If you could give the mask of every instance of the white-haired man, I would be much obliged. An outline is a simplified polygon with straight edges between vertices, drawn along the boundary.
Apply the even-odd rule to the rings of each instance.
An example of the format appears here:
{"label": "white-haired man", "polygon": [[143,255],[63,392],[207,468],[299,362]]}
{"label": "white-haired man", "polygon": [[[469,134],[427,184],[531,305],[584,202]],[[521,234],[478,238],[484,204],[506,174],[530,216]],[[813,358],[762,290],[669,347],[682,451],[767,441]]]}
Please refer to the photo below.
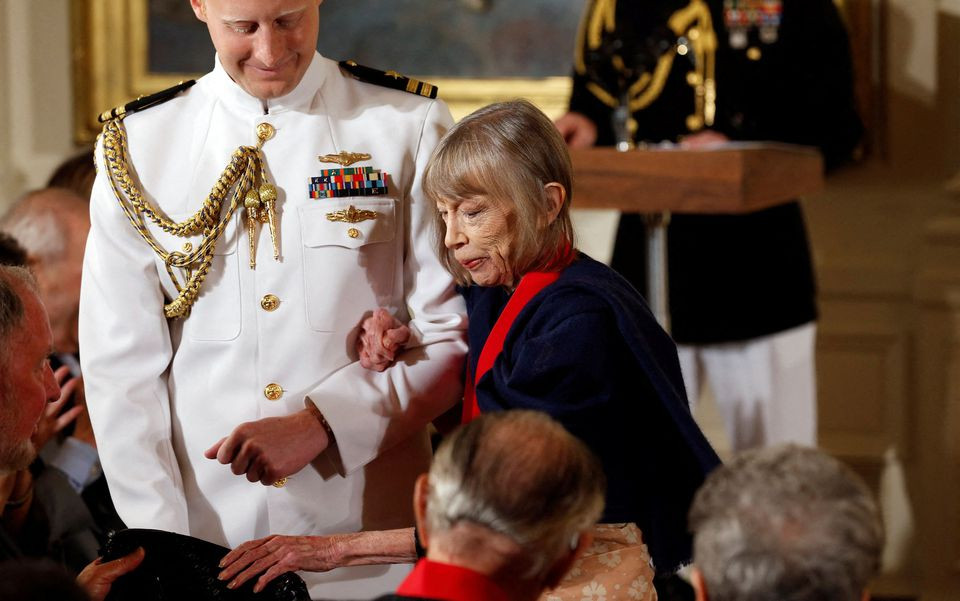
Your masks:
{"label": "white-haired man", "polygon": [[591,530],[602,512],[605,486],[602,468],[590,451],[548,415],[531,411],[517,410],[485,414],[456,430],[441,444],[428,474],[422,475],[417,481],[414,502],[420,541],[428,551],[394,595],[381,597],[380,601],[411,598],[443,599],[447,601],[533,601],[558,584],[592,540]]}
{"label": "white-haired man", "polygon": [[694,561],[693,580],[697,601],[825,601],[868,601],[867,584],[878,568],[884,538],[877,505],[863,481],[842,463],[820,451],[794,445],[781,445],[764,449],[745,452],[726,465],[714,471],[699,490],[690,511],[690,523],[694,536]]}
{"label": "white-haired man", "polygon": [[[424,425],[460,398],[465,322],[464,307],[432,249],[427,206],[420,189],[420,176],[434,146],[453,120],[431,85],[318,55],[319,0],[189,0],[196,17],[206,24],[217,54],[213,71],[190,87],[189,83],[108,112],[98,152],[100,171],[91,200],[91,223],[82,284],[80,335],[87,394],[102,461],[120,517],[131,527],[160,528],[231,546],[270,534],[313,535],[410,526],[414,520],[407,503],[417,475],[427,468],[431,454]],[[354,347],[360,318],[381,306],[411,326],[412,338],[395,366],[381,374],[362,369]],[[306,575],[313,596],[327,598],[377,594],[395,587],[409,568],[366,565]]]}

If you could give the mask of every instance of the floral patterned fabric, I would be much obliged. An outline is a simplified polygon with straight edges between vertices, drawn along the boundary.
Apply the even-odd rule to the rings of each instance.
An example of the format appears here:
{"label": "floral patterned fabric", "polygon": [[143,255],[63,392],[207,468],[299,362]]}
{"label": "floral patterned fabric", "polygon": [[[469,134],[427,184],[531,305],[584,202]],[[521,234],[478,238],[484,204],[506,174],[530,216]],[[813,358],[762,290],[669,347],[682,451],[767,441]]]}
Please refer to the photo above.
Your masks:
{"label": "floral patterned fabric", "polygon": [[538,601],[657,601],[657,594],[653,584],[654,571],[649,553],[643,541],[640,529],[633,523],[621,524],[599,524],[594,529],[594,542],[581,558],[577,560],[558,588],[545,593]]}

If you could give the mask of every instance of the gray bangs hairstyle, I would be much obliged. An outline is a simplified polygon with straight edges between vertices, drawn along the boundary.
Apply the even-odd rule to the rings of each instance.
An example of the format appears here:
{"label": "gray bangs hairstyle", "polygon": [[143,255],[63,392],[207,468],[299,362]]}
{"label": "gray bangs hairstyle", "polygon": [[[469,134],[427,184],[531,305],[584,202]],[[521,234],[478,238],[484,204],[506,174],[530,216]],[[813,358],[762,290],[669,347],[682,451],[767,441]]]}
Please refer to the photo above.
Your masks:
{"label": "gray bangs hairstyle", "polygon": [[[514,281],[529,271],[560,271],[574,260],[574,238],[570,212],[572,193],[572,169],[568,151],[562,137],[548,117],[527,100],[514,100],[486,106],[467,116],[448,131],[437,147],[424,173],[423,188],[427,198],[434,203],[444,200],[462,200],[484,195],[493,200],[513,208],[514,222],[508,225],[515,230],[516,238],[511,259],[515,270]],[[470,275],[454,258],[444,243],[445,223],[434,207],[435,242],[439,260],[460,285],[470,285]],[[552,182],[560,184],[566,192],[564,203],[552,225],[544,225],[549,206],[545,185]]]}

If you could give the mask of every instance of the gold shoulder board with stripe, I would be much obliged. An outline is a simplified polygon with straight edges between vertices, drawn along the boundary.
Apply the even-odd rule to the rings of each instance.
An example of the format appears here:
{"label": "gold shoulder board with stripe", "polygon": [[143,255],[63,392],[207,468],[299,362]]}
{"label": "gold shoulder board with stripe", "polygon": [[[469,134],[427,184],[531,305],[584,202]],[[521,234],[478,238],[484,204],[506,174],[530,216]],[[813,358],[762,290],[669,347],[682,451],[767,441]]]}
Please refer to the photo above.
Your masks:
{"label": "gold shoulder board with stripe", "polygon": [[353,61],[342,61],[338,64],[342,70],[353,78],[364,82],[399,90],[433,99],[437,97],[438,88],[429,83],[407,77],[393,70],[383,71],[360,65]]}
{"label": "gold shoulder board with stripe", "polygon": [[103,123],[109,120],[117,118],[122,118],[125,116],[165,102],[195,84],[196,80],[188,80],[169,88],[146,96],[142,96],[130,102],[100,114],[98,118],[99,122]]}

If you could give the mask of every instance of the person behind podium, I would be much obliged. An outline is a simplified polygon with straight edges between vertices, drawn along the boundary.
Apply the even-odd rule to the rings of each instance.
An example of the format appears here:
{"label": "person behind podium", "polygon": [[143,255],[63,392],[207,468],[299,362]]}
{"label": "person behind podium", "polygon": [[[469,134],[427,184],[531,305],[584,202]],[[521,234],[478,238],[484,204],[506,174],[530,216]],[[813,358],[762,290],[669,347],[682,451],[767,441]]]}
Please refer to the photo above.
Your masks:
{"label": "person behind podium", "polygon": [[[624,570],[597,562],[604,576],[584,570],[585,581],[566,582],[573,593],[593,584],[631,586],[639,573],[648,579],[653,575],[647,566],[645,543],[658,573],[668,573],[691,558],[685,513],[705,474],[720,462],[689,413],[675,344],[659,326],[639,293],[613,270],[575,249],[570,214],[572,191],[570,158],[563,140],[551,121],[530,103],[520,100],[486,106],[459,122],[439,144],[424,175],[424,193],[436,204],[437,248],[442,263],[456,279],[467,306],[469,355],[463,422],[490,411],[531,409],[549,413],[600,457],[608,482],[605,511],[594,536],[623,561],[636,561],[637,571],[624,583],[614,579]],[[404,326],[380,313],[367,320],[360,338],[362,364],[375,369],[385,369],[403,336]],[[647,580],[634,587],[641,596],[654,593]]]}
{"label": "person behind podium", "polygon": [[[556,122],[572,148],[612,145],[675,143],[690,149],[701,149],[726,142],[758,140],[815,146],[822,152],[828,170],[850,160],[863,131],[855,109],[850,49],[842,19],[834,0],[651,0],[644,2],[590,1],[578,42],[569,112]],[[672,327],[690,400],[697,401],[703,380],[707,380],[723,419],[733,451],[787,442],[816,446],[817,420],[814,352],[817,310],[814,272],[801,203],[794,201],[745,215],[673,214],[667,229],[669,306]],[[641,289],[645,280],[645,226],[641,215],[622,215],[610,265]]]}

